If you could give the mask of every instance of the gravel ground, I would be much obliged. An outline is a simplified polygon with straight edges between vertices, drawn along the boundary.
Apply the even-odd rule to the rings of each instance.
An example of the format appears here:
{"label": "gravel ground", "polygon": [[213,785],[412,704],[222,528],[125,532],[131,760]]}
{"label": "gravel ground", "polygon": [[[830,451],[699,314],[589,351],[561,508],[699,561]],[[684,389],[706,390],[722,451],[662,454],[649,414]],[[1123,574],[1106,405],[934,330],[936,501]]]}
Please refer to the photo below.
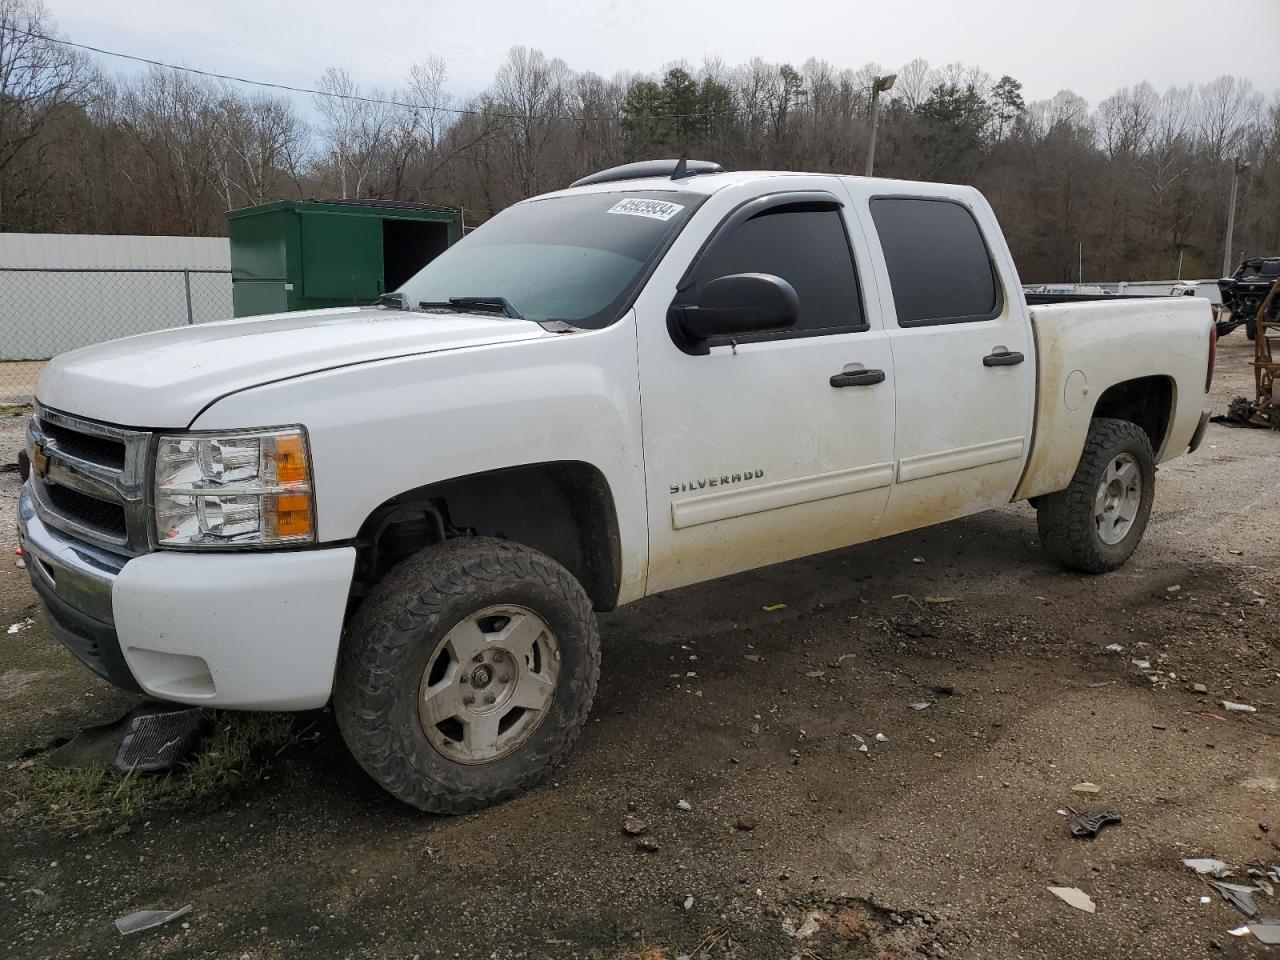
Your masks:
{"label": "gravel ground", "polygon": [[[3,557],[7,559],[16,543],[16,525],[17,494],[19,486],[16,472],[0,473],[0,547],[3,551]],[[11,464],[16,464],[18,452],[24,447],[27,413],[0,413],[0,470]]]}
{"label": "gravel ground", "polygon": [[[1163,467],[1147,541],[1125,569],[1098,579],[1061,572],[1035,545],[1034,513],[1025,505],[656,597],[603,618],[604,664],[595,711],[571,762],[554,781],[494,810],[452,819],[430,818],[399,807],[370,784],[347,755],[326,712],[298,719],[307,735],[272,759],[267,776],[197,807],[144,814],[90,829],[59,828],[57,812],[0,815],[0,952],[12,957],[590,957],[656,960],[688,954],[751,958],[1141,958],[1264,957],[1270,948],[1227,933],[1244,919],[1179,862],[1185,857],[1218,856],[1237,871],[1280,861],[1280,595],[1274,574],[1280,559],[1280,434],[1212,425],[1200,452]],[[88,676],[38,623],[0,641],[0,804],[23,793],[41,749],[133,702]],[[1250,387],[1246,340],[1237,334],[1222,342],[1214,408]],[[192,914],[156,932],[122,940],[110,922],[121,913],[190,904]],[[21,571],[0,562],[0,626],[30,616],[35,601]],[[1070,838],[1063,811],[1110,808],[1124,819],[1091,842]],[[1048,892],[1048,886],[1078,887],[1094,899],[1096,913],[1077,911]],[[12,510],[16,481],[1,474],[0,509]],[[1253,715],[1224,712],[1223,698],[1257,706]],[[1264,915],[1280,915],[1280,898],[1257,895]],[[620,829],[628,815],[646,826],[639,840]],[[1072,791],[1087,780],[1098,794]]]}

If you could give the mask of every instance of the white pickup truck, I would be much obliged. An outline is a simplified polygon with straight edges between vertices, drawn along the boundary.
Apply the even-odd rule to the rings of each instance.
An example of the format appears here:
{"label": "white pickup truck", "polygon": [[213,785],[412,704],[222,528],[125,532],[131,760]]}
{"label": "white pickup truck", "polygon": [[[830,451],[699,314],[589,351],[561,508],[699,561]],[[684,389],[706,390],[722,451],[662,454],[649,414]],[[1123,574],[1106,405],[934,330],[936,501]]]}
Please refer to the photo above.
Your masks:
{"label": "white pickup truck", "polygon": [[27,443],[31,469],[20,497],[19,536],[52,630],[83,662],[114,684],[166,700],[234,709],[299,710],[333,704],[342,733],[363,769],[402,801],[438,813],[472,810],[522,790],[564,759],[584,723],[597,686],[600,642],[593,615],[650,594],[1030,499],[1047,552],[1069,567],[1094,574],[1120,566],[1140,543],[1153,502],[1156,464],[1197,447],[1215,343],[1208,301],[1186,298],[1029,305],[990,205],[971,187],[828,175],[722,172],[713,163],[654,161],[612,169],[506,209],[428,265],[382,304],[240,319],[161,331],[74,351],[52,360],[40,380]]}

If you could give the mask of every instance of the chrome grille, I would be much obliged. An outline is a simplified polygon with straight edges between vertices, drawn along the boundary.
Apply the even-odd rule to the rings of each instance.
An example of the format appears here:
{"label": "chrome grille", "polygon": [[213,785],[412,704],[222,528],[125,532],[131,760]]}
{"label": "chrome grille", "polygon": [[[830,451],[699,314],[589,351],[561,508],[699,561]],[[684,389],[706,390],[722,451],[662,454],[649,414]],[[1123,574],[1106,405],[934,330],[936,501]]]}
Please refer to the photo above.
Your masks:
{"label": "chrome grille", "polygon": [[36,511],[47,525],[86,541],[126,555],[142,554],[151,548],[146,500],[146,473],[150,433],[117,427],[69,415],[38,405],[28,428],[28,450],[32,465],[31,488]]}

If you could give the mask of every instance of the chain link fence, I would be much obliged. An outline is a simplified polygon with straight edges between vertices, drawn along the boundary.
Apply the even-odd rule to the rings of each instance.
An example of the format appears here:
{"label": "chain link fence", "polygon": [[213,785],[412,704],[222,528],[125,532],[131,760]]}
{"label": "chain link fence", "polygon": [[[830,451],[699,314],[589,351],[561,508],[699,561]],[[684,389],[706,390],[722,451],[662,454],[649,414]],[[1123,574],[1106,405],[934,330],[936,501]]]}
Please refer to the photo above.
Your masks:
{"label": "chain link fence", "polygon": [[205,268],[148,268],[0,267],[0,404],[20,404],[32,401],[39,376],[49,358],[76,348],[118,338],[176,326],[226,319],[232,316],[232,287],[230,270]]}

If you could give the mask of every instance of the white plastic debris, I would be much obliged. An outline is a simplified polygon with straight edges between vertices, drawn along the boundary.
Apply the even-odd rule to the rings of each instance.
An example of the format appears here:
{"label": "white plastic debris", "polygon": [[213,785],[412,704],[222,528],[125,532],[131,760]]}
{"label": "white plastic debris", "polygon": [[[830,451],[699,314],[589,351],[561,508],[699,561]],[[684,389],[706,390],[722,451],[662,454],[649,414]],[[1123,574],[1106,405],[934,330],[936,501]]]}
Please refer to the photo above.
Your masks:
{"label": "white plastic debris", "polygon": [[693,809],[691,805],[687,800],[681,799],[676,802],[677,809],[685,812],[689,812]]}
{"label": "white plastic debris", "polygon": [[1118,643],[1111,643],[1104,647],[1104,650],[1115,653],[1123,652],[1124,646]]}
{"label": "white plastic debris", "polygon": [[27,628],[33,625],[34,621],[30,618],[9,625],[7,632],[8,635],[14,635]]}
{"label": "white plastic debris", "polygon": [[174,910],[148,910],[140,911],[118,918],[114,921],[117,929],[122,935],[128,935],[140,932],[160,926],[191,912],[192,906],[187,905]]}
{"label": "white plastic debris", "polygon": [[807,939],[813,937],[820,929],[823,915],[820,911],[810,910],[804,916],[799,926],[792,918],[784,918],[781,924],[782,930],[786,935],[795,939]]}
{"label": "white plastic debris", "polygon": [[1075,908],[1091,914],[1095,912],[1096,906],[1091,897],[1079,889],[1072,887],[1047,887],[1049,891],[1071,906]]}
{"label": "white plastic debris", "polygon": [[1086,794],[1092,794],[1099,793],[1101,788],[1097,784],[1090,782],[1081,782],[1072,786],[1072,791],[1077,793]]}
{"label": "white plastic debris", "polygon": [[1220,702],[1222,707],[1229,712],[1236,712],[1251,713],[1256,712],[1257,708],[1251,705],[1222,700]]}
{"label": "white plastic debris", "polygon": [[694,905],[694,898],[692,895],[688,895],[683,902],[683,909],[687,911],[692,909]]}
{"label": "white plastic debris", "polygon": [[1134,659],[1130,662],[1138,668],[1142,670],[1146,670],[1150,668],[1150,660]]}
{"label": "white plastic debris", "polygon": [[1182,861],[1184,865],[1192,869],[1198,874],[1221,878],[1230,874],[1227,864],[1219,859],[1211,858],[1189,858]]}
{"label": "white plastic debris", "polygon": [[889,738],[885,734],[881,733],[877,733],[875,736],[875,740],[880,743],[885,743],[889,742]]}
{"label": "white plastic debris", "polygon": [[909,706],[916,711],[927,709],[932,705],[930,701],[920,700],[911,703]]}
{"label": "white plastic debris", "polygon": [[861,752],[869,754],[869,747],[864,743],[859,746],[858,749]]}

